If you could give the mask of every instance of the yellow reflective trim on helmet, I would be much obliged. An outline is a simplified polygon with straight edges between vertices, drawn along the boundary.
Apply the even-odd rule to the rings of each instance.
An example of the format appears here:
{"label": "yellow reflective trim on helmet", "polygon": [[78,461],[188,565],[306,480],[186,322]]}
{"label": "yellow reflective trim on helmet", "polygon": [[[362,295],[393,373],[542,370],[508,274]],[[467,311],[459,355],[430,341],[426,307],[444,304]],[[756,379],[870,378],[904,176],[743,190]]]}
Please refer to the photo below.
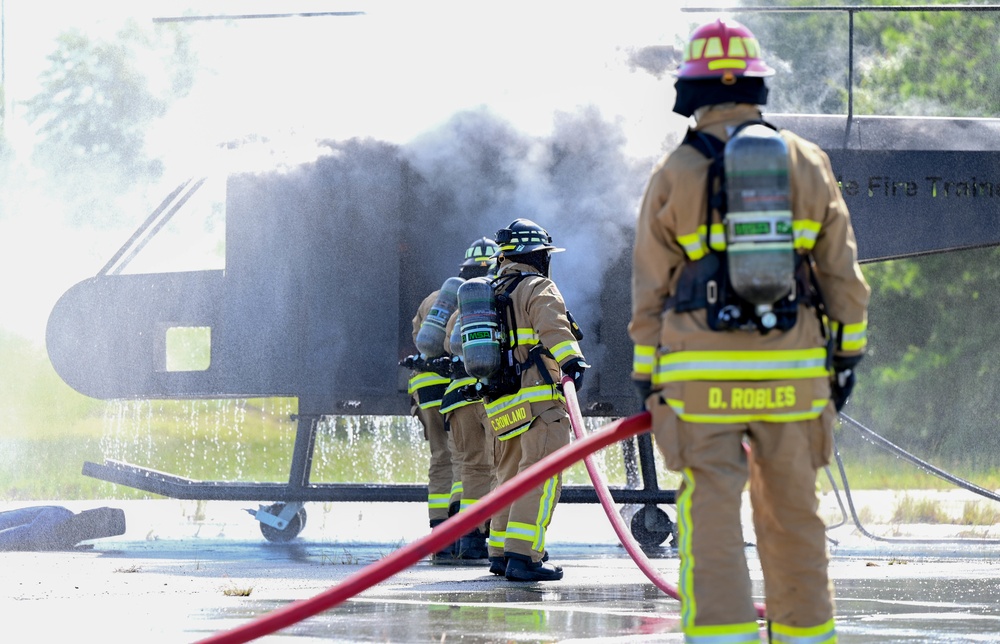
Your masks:
{"label": "yellow reflective trim on helmet", "polygon": [[704,38],[692,40],[686,50],[686,55],[685,60],[700,59],[703,54],[706,41]]}
{"label": "yellow reflective trim on helmet", "polygon": [[748,57],[753,58],[760,58],[761,52],[759,42],[756,38],[748,37],[743,38],[746,48]]}
{"label": "yellow reflective trim on helmet", "polygon": [[705,58],[721,58],[724,54],[721,38],[714,36],[709,38],[706,45],[704,55]]}
{"label": "yellow reflective trim on helmet", "polygon": [[737,37],[729,38],[729,43],[727,55],[730,57],[747,58],[747,51],[742,37]]}
{"label": "yellow reflective trim on helmet", "polygon": [[747,66],[747,62],[741,59],[723,58],[725,59],[720,59],[709,61],[707,66],[709,70],[726,69],[745,69]]}

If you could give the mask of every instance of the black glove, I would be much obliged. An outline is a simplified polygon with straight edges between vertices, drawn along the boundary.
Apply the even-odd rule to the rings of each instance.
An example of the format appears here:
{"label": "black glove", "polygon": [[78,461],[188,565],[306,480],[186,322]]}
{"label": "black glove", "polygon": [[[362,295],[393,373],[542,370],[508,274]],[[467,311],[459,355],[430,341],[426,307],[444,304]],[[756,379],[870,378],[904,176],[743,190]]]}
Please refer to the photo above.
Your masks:
{"label": "black glove", "polygon": [[581,391],[583,385],[583,381],[585,370],[591,366],[579,358],[572,358],[561,367],[564,374],[572,378],[577,392]]}
{"label": "black glove", "polygon": [[633,382],[639,398],[640,405],[643,410],[646,410],[646,399],[652,394],[652,384],[650,380],[646,380],[634,379]]}
{"label": "black glove", "polygon": [[833,362],[833,379],[831,383],[831,397],[834,403],[836,411],[840,412],[846,404],[851,393],[856,383],[855,367],[861,361],[862,355],[857,356],[843,357],[834,357]]}

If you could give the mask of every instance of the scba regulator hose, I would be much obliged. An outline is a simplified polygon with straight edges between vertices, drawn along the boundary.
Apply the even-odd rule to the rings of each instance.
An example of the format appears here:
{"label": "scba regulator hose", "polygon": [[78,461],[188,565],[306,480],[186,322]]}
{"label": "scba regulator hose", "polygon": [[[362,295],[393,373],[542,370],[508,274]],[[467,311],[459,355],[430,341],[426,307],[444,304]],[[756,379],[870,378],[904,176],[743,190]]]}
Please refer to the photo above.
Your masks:
{"label": "scba regulator hose", "polygon": [[648,412],[612,422],[595,432],[556,451],[489,493],[476,503],[437,526],[427,535],[353,574],[337,585],[311,598],[294,602],[239,627],[216,634],[200,641],[200,644],[240,644],[251,641],[297,623],[343,602],[388,578],[452,543],[504,507],[553,476],[593,453],[613,444],[650,429],[650,416]]}

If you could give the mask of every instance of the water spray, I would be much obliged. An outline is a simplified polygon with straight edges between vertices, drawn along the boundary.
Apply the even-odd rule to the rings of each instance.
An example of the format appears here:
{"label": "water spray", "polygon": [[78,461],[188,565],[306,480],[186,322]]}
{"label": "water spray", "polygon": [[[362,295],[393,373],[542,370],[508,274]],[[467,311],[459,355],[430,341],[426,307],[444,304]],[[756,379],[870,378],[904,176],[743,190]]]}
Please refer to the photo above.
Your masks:
{"label": "water spray", "polygon": [[243,644],[297,623],[343,602],[440,550],[474,528],[499,510],[551,477],[599,450],[648,430],[651,424],[648,411],[610,423],[599,430],[554,452],[486,495],[478,502],[440,524],[427,535],[353,574],[337,585],[309,599],[297,601],[234,629],[222,632],[200,641],[199,644]]}

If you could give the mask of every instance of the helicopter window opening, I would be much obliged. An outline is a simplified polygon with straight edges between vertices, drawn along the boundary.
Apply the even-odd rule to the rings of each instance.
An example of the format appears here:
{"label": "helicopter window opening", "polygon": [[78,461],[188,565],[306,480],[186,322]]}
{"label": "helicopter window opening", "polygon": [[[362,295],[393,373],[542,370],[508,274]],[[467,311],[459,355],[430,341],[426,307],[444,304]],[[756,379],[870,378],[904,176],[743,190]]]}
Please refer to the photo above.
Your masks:
{"label": "helicopter window opening", "polygon": [[165,340],[165,370],[169,372],[196,371],[206,371],[211,365],[211,327],[203,326],[196,327],[170,327],[166,329]]}
{"label": "helicopter window opening", "polygon": [[[200,182],[192,182],[174,198],[159,205],[159,216],[151,216],[135,233],[120,253],[120,258],[111,272],[125,274],[142,274],[225,269],[226,246],[225,241],[226,177],[210,177]],[[173,186],[160,192],[166,195]]]}

